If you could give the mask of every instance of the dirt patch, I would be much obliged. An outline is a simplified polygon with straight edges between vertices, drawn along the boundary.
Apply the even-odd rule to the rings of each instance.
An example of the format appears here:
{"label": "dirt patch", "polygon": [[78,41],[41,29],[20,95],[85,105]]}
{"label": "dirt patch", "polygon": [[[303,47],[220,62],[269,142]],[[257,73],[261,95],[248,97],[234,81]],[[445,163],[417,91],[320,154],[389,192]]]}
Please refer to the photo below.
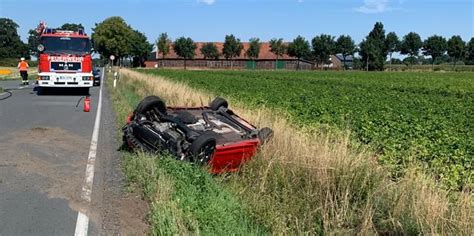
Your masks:
{"label": "dirt patch", "polygon": [[0,160],[0,166],[7,166],[16,169],[19,173],[27,178],[34,178],[34,176],[39,176],[47,181],[36,182],[34,187],[51,198],[59,198],[68,200],[71,208],[76,210],[80,208],[81,203],[80,193],[86,161],[86,157],[88,152],[89,143],[88,139],[79,136],[63,129],[54,127],[36,127],[31,129],[14,132],[0,139],[0,152],[3,156]]}
{"label": "dirt patch", "polygon": [[[142,199],[140,194],[136,193],[130,193],[120,199],[121,204],[120,213],[119,211],[120,216],[121,232],[122,235],[145,235],[149,233],[145,230],[149,228],[145,218],[147,214],[148,210],[148,206],[147,202]],[[144,230],[141,232],[137,232],[138,229]]]}

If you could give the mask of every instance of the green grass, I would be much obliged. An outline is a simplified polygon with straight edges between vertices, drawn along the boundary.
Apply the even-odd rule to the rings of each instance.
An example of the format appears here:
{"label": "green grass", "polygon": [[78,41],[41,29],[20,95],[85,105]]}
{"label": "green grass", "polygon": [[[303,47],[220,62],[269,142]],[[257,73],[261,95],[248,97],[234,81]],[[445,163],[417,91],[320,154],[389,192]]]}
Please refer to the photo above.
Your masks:
{"label": "green grass", "polygon": [[205,235],[214,234],[220,235],[229,234],[247,235],[264,234],[265,230],[251,221],[248,216],[247,212],[237,198],[215,179],[204,170],[195,167],[187,163],[177,161],[167,156],[162,157],[125,153],[123,162],[124,170],[129,182],[137,184],[143,191],[146,198],[152,204],[148,217],[153,235],[164,235],[198,233]]}
{"label": "green grass", "polygon": [[[166,155],[160,156],[151,156],[142,154],[123,152],[123,170],[131,188],[139,188],[143,193],[145,199],[151,204],[147,218],[151,226],[150,234],[155,235],[182,235],[192,234],[215,235],[227,235],[231,234],[244,235],[257,235],[266,234],[266,229],[252,220],[248,213],[247,209],[231,191],[222,184],[220,178],[214,178],[204,169],[198,168],[188,163],[176,161]],[[137,90],[145,85],[140,83],[129,83],[125,80],[120,80],[115,90],[109,85],[111,96],[118,121],[117,128],[121,126],[126,117],[142,98],[138,96]]]}
{"label": "green grass", "polygon": [[223,96],[235,101],[240,101],[254,108],[262,105],[284,112],[294,124],[318,129],[341,130],[350,129],[357,143],[368,144],[379,156],[380,162],[390,169],[392,174],[396,177],[402,176],[408,166],[415,164],[421,165],[424,170],[438,179],[449,189],[472,188],[474,179],[473,173],[474,147],[474,73],[409,73],[321,72],[298,72],[290,71],[280,72],[258,71],[187,71],[165,70],[143,70],[143,72],[164,76],[173,80],[187,83],[191,86]]}

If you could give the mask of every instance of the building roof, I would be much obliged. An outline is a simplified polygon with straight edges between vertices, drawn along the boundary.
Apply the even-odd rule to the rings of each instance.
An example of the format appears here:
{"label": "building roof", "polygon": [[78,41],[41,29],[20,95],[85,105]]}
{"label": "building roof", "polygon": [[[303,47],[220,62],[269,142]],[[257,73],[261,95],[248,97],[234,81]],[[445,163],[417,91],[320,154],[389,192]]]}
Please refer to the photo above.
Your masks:
{"label": "building roof", "polygon": [[[276,55],[271,52],[270,51],[270,44],[267,42],[262,42],[261,45],[258,59],[263,60],[274,60],[277,58]],[[197,46],[194,59],[203,59],[204,57],[201,52],[201,48],[206,42],[197,42],[196,44]],[[249,42],[243,42],[243,49],[240,56],[233,59],[248,59],[248,58],[245,54],[246,51],[249,47]],[[173,47],[170,47],[170,53],[164,58],[171,59],[179,58],[176,54],[173,49]],[[221,53],[222,53],[223,44],[225,44],[221,42],[213,42],[216,46],[220,54]],[[285,54],[278,59],[296,59],[293,57],[291,57]],[[154,52],[156,53],[158,58],[162,58],[162,53],[158,53]],[[221,54],[220,58],[222,59],[224,58]]]}
{"label": "building roof", "polygon": [[[353,56],[351,55],[347,55],[345,61],[348,62],[352,62],[353,60]],[[344,61],[344,59],[342,55],[343,54],[337,54],[334,56],[338,57],[336,58],[342,62]]]}

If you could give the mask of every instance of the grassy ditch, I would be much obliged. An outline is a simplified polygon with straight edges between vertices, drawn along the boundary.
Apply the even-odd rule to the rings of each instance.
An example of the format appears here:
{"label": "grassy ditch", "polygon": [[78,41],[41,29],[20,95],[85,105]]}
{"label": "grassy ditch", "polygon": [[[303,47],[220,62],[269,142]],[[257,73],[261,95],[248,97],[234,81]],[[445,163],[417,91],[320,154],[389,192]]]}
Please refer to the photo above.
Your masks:
{"label": "grassy ditch", "polygon": [[[294,126],[274,110],[260,106],[258,109],[249,109],[246,103],[232,98],[231,106],[237,113],[260,127],[267,126],[275,131],[274,138],[263,147],[254,161],[245,166],[239,174],[231,175],[228,181],[216,181],[225,189],[229,189],[248,209],[250,217],[275,234],[371,234],[375,233],[402,234],[458,234],[471,235],[473,231],[473,199],[469,192],[450,194],[443,190],[417,167],[408,168],[406,174],[396,182],[391,179],[388,171],[379,165],[373,152],[351,145],[349,132],[320,132],[314,129],[308,130]],[[184,84],[158,76],[151,76],[124,69],[122,79],[132,86],[143,83],[147,86],[136,87],[135,93],[142,97],[153,94],[164,98],[169,105],[189,106],[205,104],[214,96]]]}
{"label": "grassy ditch", "polygon": [[[199,234],[207,235],[211,234],[224,235],[229,234],[248,235],[265,234],[266,229],[254,222],[248,213],[247,209],[229,189],[226,185],[221,184],[221,178],[214,178],[203,169],[197,168],[187,163],[179,162],[165,156],[160,157],[133,153],[123,152],[123,170],[131,188],[139,188],[143,193],[143,197],[151,204],[147,218],[151,228],[149,232],[153,235],[176,235]],[[119,121],[123,121],[143,97],[137,92],[147,86],[142,82],[134,82],[123,77],[115,90],[109,85],[115,112]],[[123,124],[118,124],[118,128]]]}

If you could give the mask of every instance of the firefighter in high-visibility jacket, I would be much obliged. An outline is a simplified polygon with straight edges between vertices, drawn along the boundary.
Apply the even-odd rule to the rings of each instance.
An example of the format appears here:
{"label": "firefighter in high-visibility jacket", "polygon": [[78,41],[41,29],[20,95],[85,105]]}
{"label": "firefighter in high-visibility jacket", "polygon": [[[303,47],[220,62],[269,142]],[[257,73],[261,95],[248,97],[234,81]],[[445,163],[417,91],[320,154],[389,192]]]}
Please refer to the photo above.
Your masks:
{"label": "firefighter in high-visibility jacket", "polygon": [[28,70],[29,66],[27,62],[26,63],[25,58],[22,57],[19,62],[18,67],[22,80],[23,85],[27,85],[29,84],[28,79]]}

